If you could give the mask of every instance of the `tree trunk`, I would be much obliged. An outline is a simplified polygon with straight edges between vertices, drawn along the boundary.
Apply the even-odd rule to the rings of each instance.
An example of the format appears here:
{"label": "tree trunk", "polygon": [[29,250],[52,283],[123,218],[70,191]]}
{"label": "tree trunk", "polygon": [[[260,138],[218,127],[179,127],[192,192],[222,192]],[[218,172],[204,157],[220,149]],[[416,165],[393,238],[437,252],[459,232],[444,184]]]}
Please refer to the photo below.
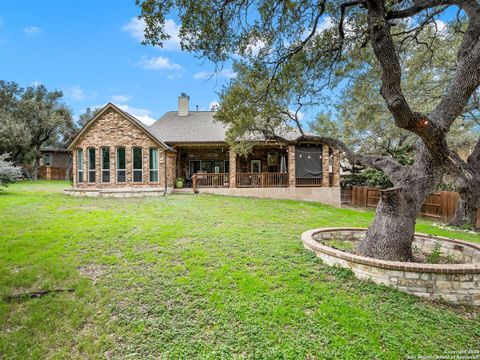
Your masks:
{"label": "tree trunk", "polygon": [[391,181],[397,186],[381,191],[380,201],[377,207],[375,218],[370,226],[364,239],[359,242],[357,250],[361,255],[378,259],[397,261],[408,261],[412,259],[412,245],[415,231],[416,217],[428,195],[432,193],[441,180],[445,170],[440,159],[434,157],[421,140],[416,143],[416,156],[414,164],[390,176]]}
{"label": "tree trunk", "polygon": [[358,245],[358,250],[361,255],[386,260],[407,261],[412,259],[412,244],[414,236],[416,217],[416,204],[415,199],[411,198],[411,192],[401,188],[392,188],[381,191],[381,198],[377,208],[376,215],[373,222],[368,229],[366,236]]}
{"label": "tree trunk", "polygon": [[477,222],[477,209],[480,208],[480,185],[474,188],[462,189],[460,191],[460,198],[454,216],[449,223],[449,225],[458,227],[462,227],[471,229],[475,230]]}
{"label": "tree trunk", "polygon": [[36,155],[34,164],[31,175],[32,180],[38,180],[38,176],[40,164],[40,156],[38,155]]}
{"label": "tree trunk", "polygon": [[65,180],[70,180],[71,178],[71,174],[73,166],[73,162],[71,157],[69,156],[68,155],[67,165],[68,163],[67,168],[65,174]]}

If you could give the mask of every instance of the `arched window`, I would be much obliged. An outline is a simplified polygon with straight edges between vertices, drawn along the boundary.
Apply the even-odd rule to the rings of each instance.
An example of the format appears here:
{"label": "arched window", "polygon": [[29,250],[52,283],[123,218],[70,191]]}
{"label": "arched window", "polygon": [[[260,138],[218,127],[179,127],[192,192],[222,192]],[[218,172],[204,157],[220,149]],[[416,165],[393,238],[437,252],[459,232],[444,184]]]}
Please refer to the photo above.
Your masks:
{"label": "arched window", "polygon": [[132,148],[132,159],[133,157],[132,164],[133,178],[133,182],[142,182],[143,180],[143,165],[142,152],[142,148],[137,147],[133,147],[135,148]]}
{"label": "arched window", "polygon": [[154,148],[150,148],[149,151],[149,178],[150,182],[158,182],[158,149]]}
{"label": "arched window", "polygon": [[108,147],[102,147],[101,150],[101,182],[106,183],[110,182],[110,148]]}
{"label": "arched window", "polygon": [[96,181],[96,176],[95,172],[96,166],[96,152],[95,148],[88,148],[88,182],[93,183]]}
{"label": "arched window", "polygon": [[78,149],[77,152],[77,174],[78,174],[77,178],[77,182],[79,183],[83,183],[84,181],[84,166],[83,149]]}
{"label": "arched window", "polygon": [[117,176],[116,178],[118,183],[125,183],[126,181],[126,157],[125,148],[121,147],[122,148],[117,148],[117,156],[116,160],[117,172]]}

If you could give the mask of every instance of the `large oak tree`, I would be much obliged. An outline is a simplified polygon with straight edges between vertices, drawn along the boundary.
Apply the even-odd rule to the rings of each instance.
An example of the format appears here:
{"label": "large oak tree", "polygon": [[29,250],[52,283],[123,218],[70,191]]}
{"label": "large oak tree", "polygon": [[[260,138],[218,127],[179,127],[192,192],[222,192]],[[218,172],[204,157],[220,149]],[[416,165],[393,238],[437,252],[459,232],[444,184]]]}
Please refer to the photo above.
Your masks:
{"label": "large oak tree", "polygon": [[[355,70],[350,71],[348,57],[368,46],[373,52],[381,70],[381,94],[396,126],[417,136],[414,164],[404,166],[389,156],[360,156],[335,139],[325,138],[319,139],[344,151],[350,160],[383,170],[395,186],[383,191],[375,216],[365,238],[359,245],[359,251],[364,255],[382,259],[407,260],[411,258],[411,247],[417,213],[425,199],[437,185],[447,169],[460,175],[469,173],[464,162],[458,161],[448,146],[447,136],[453,123],[463,112],[480,83],[480,4],[475,0],[306,0],[302,1],[268,0],[215,0],[195,1],[173,0],[137,0],[146,24],[145,43],[159,45],[170,36],[164,32],[165,17],[175,10],[181,21],[180,37],[183,49],[220,64],[233,56],[242,59],[237,67],[242,73],[223,93],[219,119],[232,124],[235,130],[256,130],[267,133],[275,130],[277,121],[299,120],[290,109],[292,103],[306,106],[319,102],[326,86],[341,82],[344,77],[355,75]],[[457,10],[458,30],[463,37],[457,48],[456,62],[450,83],[433,108],[426,112],[415,108],[404,93],[402,86],[402,64],[399,54],[400,48],[417,41],[420,33],[436,23],[436,18],[450,8]]]}

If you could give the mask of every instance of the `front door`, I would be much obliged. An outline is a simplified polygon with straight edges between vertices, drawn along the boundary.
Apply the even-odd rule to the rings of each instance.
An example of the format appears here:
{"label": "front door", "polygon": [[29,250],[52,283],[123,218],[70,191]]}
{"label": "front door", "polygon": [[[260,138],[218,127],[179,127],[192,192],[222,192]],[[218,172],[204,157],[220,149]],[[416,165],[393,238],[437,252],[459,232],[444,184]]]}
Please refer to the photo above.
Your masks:
{"label": "front door", "polygon": [[261,160],[251,160],[251,173],[260,173],[261,171]]}
{"label": "front door", "polygon": [[191,160],[190,163],[190,177],[194,174],[200,171],[201,167],[201,161],[199,160]]}

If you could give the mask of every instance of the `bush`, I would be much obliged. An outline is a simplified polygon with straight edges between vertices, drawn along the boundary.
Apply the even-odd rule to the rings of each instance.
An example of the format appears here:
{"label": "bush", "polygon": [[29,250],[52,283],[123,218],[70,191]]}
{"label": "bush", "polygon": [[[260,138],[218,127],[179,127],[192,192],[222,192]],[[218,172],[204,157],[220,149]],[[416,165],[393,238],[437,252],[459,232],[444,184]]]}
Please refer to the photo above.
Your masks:
{"label": "bush", "polygon": [[16,182],[22,178],[22,172],[20,167],[16,166],[11,162],[7,160],[10,154],[2,154],[0,157],[0,189],[8,184]]}

